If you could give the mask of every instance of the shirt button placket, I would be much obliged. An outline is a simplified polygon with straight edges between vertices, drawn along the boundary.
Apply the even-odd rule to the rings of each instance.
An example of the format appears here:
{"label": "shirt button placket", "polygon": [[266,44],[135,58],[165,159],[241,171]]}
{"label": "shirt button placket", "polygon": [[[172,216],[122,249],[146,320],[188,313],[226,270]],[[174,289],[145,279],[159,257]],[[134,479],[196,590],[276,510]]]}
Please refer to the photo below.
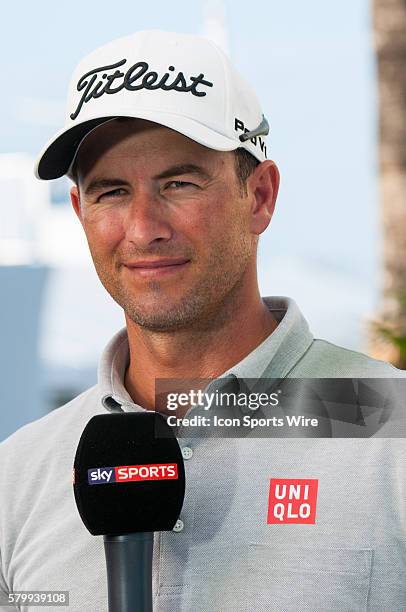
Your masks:
{"label": "shirt button placket", "polygon": [[[186,460],[190,459],[193,455],[193,451],[191,447],[189,446],[185,446],[181,448],[182,457]],[[184,528],[184,523],[182,519],[178,519],[175,524],[173,528],[173,531],[177,533],[181,532]]]}

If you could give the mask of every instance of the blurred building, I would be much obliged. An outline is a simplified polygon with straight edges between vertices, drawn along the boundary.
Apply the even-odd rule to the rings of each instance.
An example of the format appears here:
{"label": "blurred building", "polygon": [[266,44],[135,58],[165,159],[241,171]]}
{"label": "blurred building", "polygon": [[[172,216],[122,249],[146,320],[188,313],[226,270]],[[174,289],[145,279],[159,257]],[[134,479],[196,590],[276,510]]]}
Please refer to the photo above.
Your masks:
{"label": "blurred building", "polygon": [[0,277],[1,291],[0,314],[0,331],[1,345],[0,366],[2,391],[1,396],[0,439],[4,438],[18,427],[40,416],[43,411],[44,403],[39,350],[40,316],[47,276],[47,266],[42,262],[38,252],[40,224],[47,211],[49,200],[48,186],[35,180],[32,171],[32,161],[27,155],[1,155],[0,166],[0,198],[2,211],[0,229]]}
{"label": "blurred building", "polygon": [[33,174],[34,159],[24,154],[2,154],[0,158],[0,195],[2,206],[0,230],[0,277],[2,289],[0,307],[0,336],[2,344],[0,384],[3,388],[0,422],[0,441],[24,424],[40,417],[52,409],[60,406],[77,394],[95,383],[98,358],[103,347],[109,339],[124,323],[122,313],[103,289],[94,271],[83,232],[69,202],[69,181],[65,178],[54,181],[38,181]]}

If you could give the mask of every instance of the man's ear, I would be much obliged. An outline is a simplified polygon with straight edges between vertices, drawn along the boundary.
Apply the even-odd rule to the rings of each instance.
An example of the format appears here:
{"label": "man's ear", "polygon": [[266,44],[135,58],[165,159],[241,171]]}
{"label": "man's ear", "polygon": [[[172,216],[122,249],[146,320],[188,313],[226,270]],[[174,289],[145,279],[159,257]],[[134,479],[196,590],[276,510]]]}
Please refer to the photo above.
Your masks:
{"label": "man's ear", "polygon": [[270,222],[273,215],[279,188],[280,178],[279,171],[275,163],[271,160],[266,160],[258,165],[252,174],[247,179],[248,194],[252,197],[251,222],[251,229],[253,233],[258,235],[265,231]]}
{"label": "man's ear", "polygon": [[71,202],[74,210],[81,223],[82,223],[82,212],[81,207],[79,190],[77,185],[76,184],[71,187],[70,194]]}

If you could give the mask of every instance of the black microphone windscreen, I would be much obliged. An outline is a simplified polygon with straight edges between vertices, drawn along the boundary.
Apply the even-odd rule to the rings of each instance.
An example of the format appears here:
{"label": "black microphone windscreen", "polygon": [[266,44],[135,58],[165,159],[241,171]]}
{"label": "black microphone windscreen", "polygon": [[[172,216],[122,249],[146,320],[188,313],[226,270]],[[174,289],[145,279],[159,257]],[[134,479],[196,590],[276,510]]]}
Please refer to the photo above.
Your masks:
{"label": "black microphone windscreen", "polygon": [[74,462],[74,494],[79,513],[87,529],[94,535],[119,535],[131,533],[171,530],[178,519],[183,503],[185,488],[185,475],[183,459],[178,442],[163,416],[156,412],[146,411],[134,413],[118,413],[94,416],[87,424],[80,438]]}

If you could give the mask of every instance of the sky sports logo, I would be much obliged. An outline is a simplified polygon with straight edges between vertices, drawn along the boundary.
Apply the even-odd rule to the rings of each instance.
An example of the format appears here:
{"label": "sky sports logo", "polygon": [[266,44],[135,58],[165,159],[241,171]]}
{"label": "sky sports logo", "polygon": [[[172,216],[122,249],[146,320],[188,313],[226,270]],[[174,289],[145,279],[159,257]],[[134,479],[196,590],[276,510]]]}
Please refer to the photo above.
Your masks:
{"label": "sky sports logo", "polygon": [[89,485],[134,482],[157,480],[178,479],[178,471],[176,462],[167,464],[154,464],[126,466],[104,467],[92,468],[88,469],[88,481]]}

